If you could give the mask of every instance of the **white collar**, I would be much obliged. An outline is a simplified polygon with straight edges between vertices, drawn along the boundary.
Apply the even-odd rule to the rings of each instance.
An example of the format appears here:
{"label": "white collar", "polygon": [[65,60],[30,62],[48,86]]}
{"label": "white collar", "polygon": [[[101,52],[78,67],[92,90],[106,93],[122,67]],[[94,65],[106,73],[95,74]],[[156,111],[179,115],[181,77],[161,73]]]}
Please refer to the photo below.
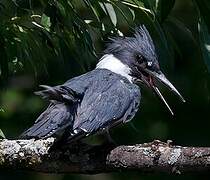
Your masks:
{"label": "white collar", "polygon": [[128,65],[123,64],[121,61],[112,54],[105,54],[99,61],[97,65],[96,64],[96,69],[107,69],[117,74],[119,74],[125,77],[132,83],[132,76],[130,76],[131,69],[128,66]]}

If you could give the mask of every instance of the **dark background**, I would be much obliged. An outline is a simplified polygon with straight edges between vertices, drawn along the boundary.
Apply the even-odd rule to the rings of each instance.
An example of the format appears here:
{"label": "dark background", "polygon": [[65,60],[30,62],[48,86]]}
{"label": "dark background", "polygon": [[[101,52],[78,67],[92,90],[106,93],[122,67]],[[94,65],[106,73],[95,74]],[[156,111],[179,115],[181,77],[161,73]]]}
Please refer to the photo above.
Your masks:
{"label": "dark background", "polygon": [[[172,0],[112,1],[108,2],[104,0],[99,1],[71,0],[62,1],[23,0],[11,1],[1,0],[0,5],[0,102],[0,127],[6,137],[14,139],[24,130],[31,125],[48,104],[32,93],[39,89],[38,84],[54,85],[63,83],[70,78],[93,69],[105,46],[109,36],[117,36],[119,31],[127,35],[132,35],[134,27],[144,23],[151,33],[156,46],[162,70],[170,80],[185,98],[187,102],[184,104],[163,86],[161,90],[175,113],[173,118],[160,101],[155,97],[149,89],[141,86],[142,98],[139,111],[132,122],[111,131],[112,138],[119,144],[131,144],[147,142],[156,139],[163,141],[170,139],[176,144],[186,146],[210,146],[210,119],[210,100],[210,93],[209,89],[210,81],[210,44],[209,27],[210,2],[206,0],[202,1],[180,0]],[[66,175],[44,174],[32,172],[16,172],[12,170],[0,171],[0,180],[14,179],[49,180],[86,179],[155,179],[207,179],[209,174],[170,175],[162,174],[143,174],[136,172],[124,172],[95,175]],[[101,141],[101,137],[95,137],[92,141],[97,143]]]}

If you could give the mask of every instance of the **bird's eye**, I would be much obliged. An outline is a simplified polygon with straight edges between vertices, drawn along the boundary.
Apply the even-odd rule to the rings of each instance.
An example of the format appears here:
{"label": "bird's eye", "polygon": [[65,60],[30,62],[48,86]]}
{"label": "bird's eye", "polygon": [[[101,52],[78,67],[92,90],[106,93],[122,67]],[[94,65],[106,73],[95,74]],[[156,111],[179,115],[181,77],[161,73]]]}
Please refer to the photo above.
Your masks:
{"label": "bird's eye", "polygon": [[142,55],[138,54],[137,53],[136,58],[139,64],[143,64],[141,63],[145,62],[145,59]]}
{"label": "bird's eye", "polygon": [[151,67],[153,65],[152,61],[148,61],[147,64],[148,67]]}

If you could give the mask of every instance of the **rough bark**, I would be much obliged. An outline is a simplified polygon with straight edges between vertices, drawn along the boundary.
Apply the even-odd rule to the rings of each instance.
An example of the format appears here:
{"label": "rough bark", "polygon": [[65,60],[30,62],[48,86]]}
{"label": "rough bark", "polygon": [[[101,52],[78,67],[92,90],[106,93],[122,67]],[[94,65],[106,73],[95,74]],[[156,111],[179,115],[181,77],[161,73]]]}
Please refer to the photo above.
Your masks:
{"label": "rough bark", "polygon": [[210,147],[188,147],[174,146],[169,143],[164,143],[156,140],[150,143],[131,145],[126,146],[124,145],[116,147],[104,146],[99,146],[75,145],[70,148],[65,147],[61,149],[51,148],[54,142],[53,137],[45,140],[33,140],[35,139],[27,140],[0,140],[0,168],[5,168],[36,171],[50,173],[86,173],[93,174],[105,172],[112,172],[122,170],[135,170],[143,172],[148,171],[175,173],[202,171],[210,171]]}

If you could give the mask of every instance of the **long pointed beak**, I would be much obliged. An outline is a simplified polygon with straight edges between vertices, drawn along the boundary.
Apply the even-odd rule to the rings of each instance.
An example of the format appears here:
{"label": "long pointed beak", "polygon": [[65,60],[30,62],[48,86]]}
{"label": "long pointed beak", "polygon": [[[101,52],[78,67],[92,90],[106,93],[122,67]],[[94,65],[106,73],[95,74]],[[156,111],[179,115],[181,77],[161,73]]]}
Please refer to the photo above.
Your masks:
{"label": "long pointed beak", "polygon": [[157,72],[159,73],[155,72],[149,71],[151,72],[147,72],[154,77],[154,78],[158,80],[171,90],[174,94],[178,96],[182,102],[186,102],[184,98],[183,97],[173,85],[165,76],[161,71]]}
{"label": "long pointed beak", "polygon": [[[145,71],[149,74],[155,79],[156,79],[160,82],[162,83],[171,90],[174,94],[178,96],[182,102],[186,102],[184,98],[182,96],[169,80],[166,78],[164,74],[160,71],[157,72],[146,69]],[[174,115],[174,114],[170,107],[166,101],[158,88],[159,87],[156,87],[154,83],[151,83],[150,85],[154,91],[158,96],[161,100],[166,106],[172,115]]]}

